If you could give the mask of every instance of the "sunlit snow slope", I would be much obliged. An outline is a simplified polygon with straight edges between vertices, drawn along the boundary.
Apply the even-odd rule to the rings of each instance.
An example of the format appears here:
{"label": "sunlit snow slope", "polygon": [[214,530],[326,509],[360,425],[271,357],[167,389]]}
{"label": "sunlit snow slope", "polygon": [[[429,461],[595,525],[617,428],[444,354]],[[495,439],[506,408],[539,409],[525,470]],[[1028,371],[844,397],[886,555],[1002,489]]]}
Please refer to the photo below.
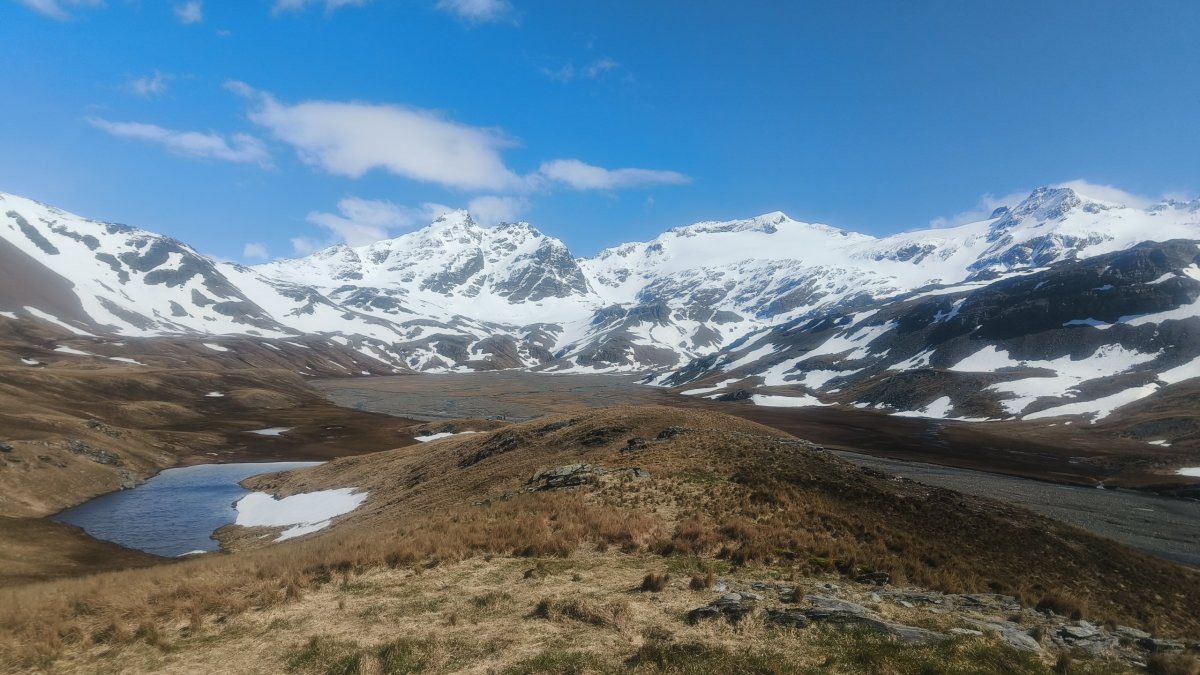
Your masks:
{"label": "sunlit snow slope", "polygon": [[1146,209],[1097,200],[1067,188],[1042,188],[981,222],[879,238],[790,219],[781,212],[730,222],[705,222],[670,230],[652,241],[624,244],[579,260],[559,241],[522,222],[482,228],[464,212],[451,212],[423,229],[363,247],[336,246],[303,258],[247,267],[212,260],[175,240],[125,226],[91,221],[24,198],[0,193],[1,318],[50,321],[76,332],[116,336],[239,335],[278,341],[315,338],[399,370],[537,369],[558,372],[652,372],[652,383],[684,386],[696,396],[748,398],[756,405],[856,405],[938,417],[1034,419],[1077,413],[1095,419],[1197,375],[1200,203],[1165,202]]}

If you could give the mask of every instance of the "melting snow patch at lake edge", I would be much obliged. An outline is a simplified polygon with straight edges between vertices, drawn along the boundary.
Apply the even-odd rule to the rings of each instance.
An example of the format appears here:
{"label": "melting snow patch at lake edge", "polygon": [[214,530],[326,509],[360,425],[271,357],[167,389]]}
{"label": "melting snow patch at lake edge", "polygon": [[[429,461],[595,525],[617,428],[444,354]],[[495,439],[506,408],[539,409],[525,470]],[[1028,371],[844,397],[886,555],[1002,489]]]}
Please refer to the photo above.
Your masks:
{"label": "melting snow patch at lake edge", "polygon": [[1194,477],[1200,477],[1200,467],[1192,467],[1188,468],[1182,468],[1176,471],[1177,475],[1180,475]]}
{"label": "melting snow patch at lake edge", "polygon": [[465,431],[457,433],[445,432],[430,434],[432,435],[418,436],[414,437],[414,439],[420,442],[428,442],[456,435],[478,433],[474,431]]}
{"label": "melting snow patch at lake edge", "polygon": [[239,500],[235,505],[238,514],[235,524],[247,527],[259,526],[274,527],[287,527],[275,541],[282,541],[314,532],[327,527],[333,518],[351,512],[360,506],[367,498],[367,492],[356,493],[357,488],[341,488],[294,495],[278,499],[266,493],[254,492]]}

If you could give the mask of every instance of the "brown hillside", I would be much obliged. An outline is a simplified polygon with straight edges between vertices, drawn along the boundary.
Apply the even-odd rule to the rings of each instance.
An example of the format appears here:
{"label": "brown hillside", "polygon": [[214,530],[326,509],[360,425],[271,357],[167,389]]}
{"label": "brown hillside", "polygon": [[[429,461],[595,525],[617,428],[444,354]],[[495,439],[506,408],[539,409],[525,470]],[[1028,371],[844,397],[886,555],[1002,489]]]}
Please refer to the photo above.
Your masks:
{"label": "brown hillside", "polygon": [[[422,445],[345,459],[283,476],[257,478],[254,487],[283,495],[333,487],[356,487],[370,492],[366,504],[323,538],[345,550],[347,561],[356,565],[373,560],[461,556],[477,550],[520,554],[535,536],[565,555],[582,543],[601,544],[606,537],[629,549],[646,548],[660,553],[711,556],[737,563],[781,566],[803,572],[885,570],[900,580],[951,592],[990,592],[1012,594],[1031,606],[1061,592],[1077,597],[1093,619],[1132,623],[1189,634],[1200,633],[1200,577],[1193,571],[1000,502],[970,497],[861,469],[773,429],[722,414],[653,406],[582,411],[573,415],[548,417],[486,433],[457,436]],[[615,471],[587,478],[588,484],[568,497],[561,491],[529,492],[535,472],[580,462]],[[434,533],[463,530],[463,540],[443,551],[430,540]],[[601,537],[589,529],[598,527],[616,529]],[[633,467],[650,473],[648,479],[633,476]],[[506,541],[508,529],[519,530],[521,535]]]}

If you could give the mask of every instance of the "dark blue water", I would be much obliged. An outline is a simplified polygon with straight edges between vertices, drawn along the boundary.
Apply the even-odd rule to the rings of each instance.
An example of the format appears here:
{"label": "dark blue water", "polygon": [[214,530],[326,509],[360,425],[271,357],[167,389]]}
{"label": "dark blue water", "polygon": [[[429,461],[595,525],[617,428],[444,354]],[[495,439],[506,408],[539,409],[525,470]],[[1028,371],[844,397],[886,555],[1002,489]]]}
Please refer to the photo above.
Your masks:
{"label": "dark blue water", "polygon": [[249,492],[237,484],[250,476],[316,465],[320,462],[273,462],[199,465],[165,470],[136,488],[107,494],[55,515],[51,519],[79,526],[93,537],[158,555],[172,557],[198,551],[215,551],[220,546],[211,535],[217,529],[236,520],[235,502]]}

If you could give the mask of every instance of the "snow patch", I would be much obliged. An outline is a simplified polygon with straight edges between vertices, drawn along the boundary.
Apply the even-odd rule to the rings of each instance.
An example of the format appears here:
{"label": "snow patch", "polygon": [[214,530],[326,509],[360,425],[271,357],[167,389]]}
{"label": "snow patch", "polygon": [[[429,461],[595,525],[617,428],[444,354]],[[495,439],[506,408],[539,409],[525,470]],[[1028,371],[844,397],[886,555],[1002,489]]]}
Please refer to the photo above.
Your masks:
{"label": "snow patch", "polygon": [[767,407],[809,407],[824,406],[831,405],[822,402],[814,396],[804,394],[797,396],[786,396],[776,395],[756,394],[751,396],[750,400],[756,405]]}
{"label": "snow patch", "polygon": [[1200,356],[1188,362],[1157,374],[1159,380],[1168,384],[1174,384],[1189,379],[1200,377]]}
{"label": "snow patch", "polygon": [[1066,415],[1084,415],[1091,416],[1092,423],[1105,418],[1117,409],[1123,406],[1134,402],[1152,394],[1158,389],[1159,384],[1150,384],[1139,387],[1130,388],[1102,398],[1058,406],[1026,415],[1022,419],[1031,420]]}
{"label": "snow patch", "polygon": [[757,348],[730,362],[725,363],[722,367],[725,372],[727,372],[751,363],[776,352],[777,348],[771,344],[767,344]]}
{"label": "snow patch", "polygon": [[69,347],[63,346],[59,346],[54,349],[55,353],[56,352],[80,356],[96,356],[96,355]]}
{"label": "snow patch", "polygon": [[1102,330],[1111,328],[1113,324],[1108,323],[1091,318],[1079,319],[1068,321],[1062,324],[1063,327],[1078,326],[1085,326],[1097,328]]}
{"label": "snow patch", "polygon": [[943,396],[931,402],[923,408],[913,411],[899,411],[891,414],[896,416],[911,417],[924,417],[945,419],[949,418],[949,414],[954,405],[949,396]]}
{"label": "snow patch", "polygon": [[730,384],[739,381],[739,378],[730,378],[732,379],[727,379],[708,387],[693,389],[681,392],[681,395],[694,396],[708,394],[725,388]]}
{"label": "snow patch", "polygon": [[295,427],[271,427],[269,428],[248,431],[247,433],[251,433],[264,436],[279,436],[288,431],[289,431]]}
{"label": "snow patch", "polygon": [[241,526],[289,527],[275,541],[282,541],[320,530],[328,526],[332,519],[357,509],[367,498],[367,492],[356,493],[357,488],[342,488],[294,495],[279,500],[267,493],[257,492],[249,494],[236,502],[235,507],[238,513],[235,523]]}
{"label": "snow patch", "polygon": [[203,346],[211,350],[219,352],[226,352],[230,351],[229,349],[217,344],[213,343],[203,343]]}
{"label": "snow patch", "polygon": [[78,328],[52,315],[30,306],[24,306],[25,310],[36,317],[55,324],[63,328],[76,335],[90,337],[98,337],[93,334]]}
{"label": "snow patch", "polygon": [[478,433],[474,431],[464,431],[455,433],[449,432],[444,432],[421,436],[414,437],[414,439],[420,442],[429,442],[443,438],[458,435],[471,434]]}

